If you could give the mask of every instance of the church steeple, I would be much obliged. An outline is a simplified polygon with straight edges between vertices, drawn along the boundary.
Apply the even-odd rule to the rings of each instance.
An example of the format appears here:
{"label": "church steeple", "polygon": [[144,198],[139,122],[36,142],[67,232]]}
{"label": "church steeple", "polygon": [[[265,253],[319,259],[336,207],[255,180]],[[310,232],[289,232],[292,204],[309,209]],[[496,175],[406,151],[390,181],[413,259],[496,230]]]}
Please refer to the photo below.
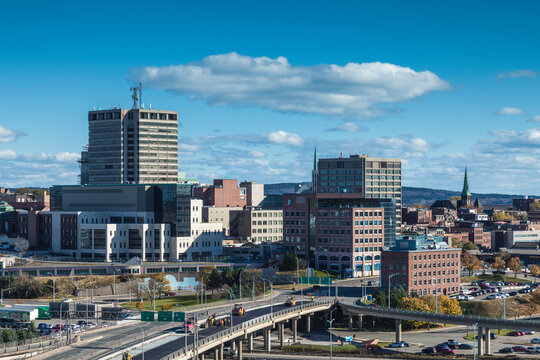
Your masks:
{"label": "church steeple", "polygon": [[464,181],[463,185],[463,189],[461,195],[461,207],[471,207],[473,206],[472,199],[472,195],[469,189],[467,172],[467,168],[465,167]]}

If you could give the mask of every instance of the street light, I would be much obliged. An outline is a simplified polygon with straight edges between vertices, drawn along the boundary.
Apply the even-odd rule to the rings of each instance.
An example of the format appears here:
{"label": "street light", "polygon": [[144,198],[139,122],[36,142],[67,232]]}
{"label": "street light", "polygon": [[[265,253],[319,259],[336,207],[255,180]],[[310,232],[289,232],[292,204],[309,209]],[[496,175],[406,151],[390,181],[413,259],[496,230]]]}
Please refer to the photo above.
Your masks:
{"label": "street light", "polygon": [[391,286],[390,285],[392,276],[393,277],[399,275],[398,273],[394,273],[394,274],[389,275],[388,284],[388,308],[392,307],[391,306],[390,301],[391,296],[390,291]]}
{"label": "street light", "polygon": [[330,335],[330,359],[332,359],[333,354],[333,350],[332,346],[333,342],[332,331],[332,326],[334,319],[332,318],[332,314],[335,309],[336,311],[336,308],[335,308],[330,311],[330,320],[327,321],[329,325]]}
{"label": "street light", "polygon": [[242,299],[242,276],[241,276],[243,271],[247,270],[247,268],[242,268],[239,273],[239,298]]}
{"label": "street light", "polygon": [[438,282],[436,278],[432,278],[433,281],[436,286],[435,287],[436,302],[435,306],[436,304],[436,315],[438,312]]}
{"label": "street light", "polygon": [[141,348],[142,354],[142,360],[144,360],[144,331],[142,327],[143,326],[139,326],[140,330],[141,328],[142,338],[142,350]]}
{"label": "street light", "polygon": [[331,278],[329,272],[324,270],[319,270],[327,274],[328,276],[328,299],[330,299],[330,294],[331,288],[330,284],[331,282]]}
{"label": "street light", "polygon": [[218,289],[220,290],[227,291],[229,296],[230,296],[230,327],[234,326],[233,325],[232,305],[232,301],[233,297],[231,290],[222,288],[223,289]]}
{"label": "street light", "polygon": [[185,349],[187,349],[187,337],[188,337],[187,333],[187,329],[185,325],[185,323],[187,315],[187,310],[183,305],[179,304],[176,305],[179,306],[183,308],[184,312],[184,322],[183,326],[185,342]]}
{"label": "street light", "polygon": [[46,273],[49,274],[53,277],[53,302],[55,302],[55,296],[56,280],[56,276],[51,272]]}
{"label": "street light", "polygon": [[[270,285],[271,291],[270,298],[271,296],[271,312],[273,315],[273,285],[271,281],[267,279],[263,279],[263,286],[265,283],[265,281],[268,281]],[[263,293],[263,297],[264,299],[264,295]]]}
{"label": "street light", "polygon": [[474,323],[476,324],[473,324],[473,360],[475,360],[477,359],[476,354],[476,328],[478,325],[478,323]]}

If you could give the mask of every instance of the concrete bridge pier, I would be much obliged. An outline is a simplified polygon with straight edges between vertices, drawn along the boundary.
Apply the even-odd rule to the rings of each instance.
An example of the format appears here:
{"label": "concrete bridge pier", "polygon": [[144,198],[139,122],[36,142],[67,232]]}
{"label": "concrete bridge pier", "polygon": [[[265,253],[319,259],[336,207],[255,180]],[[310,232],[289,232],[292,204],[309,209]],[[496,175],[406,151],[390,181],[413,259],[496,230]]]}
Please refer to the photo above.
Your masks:
{"label": "concrete bridge pier", "polygon": [[348,318],[348,325],[349,331],[352,331],[353,329],[353,315],[349,315]]}
{"label": "concrete bridge pier", "polygon": [[361,331],[363,328],[363,317],[362,315],[358,315],[358,327]]}
{"label": "concrete bridge pier", "polygon": [[248,335],[248,349],[251,354],[253,351],[253,341],[254,335],[255,334],[251,333],[249,334]]}
{"label": "concrete bridge pier", "polygon": [[214,349],[214,360],[220,360],[219,357],[219,348],[217,347],[215,348]]}
{"label": "concrete bridge pier", "polygon": [[306,332],[309,333],[311,332],[311,314],[308,314],[306,317]]}
{"label": "concrete bridge pier", "polygon": [[202,354],[200,354],[199,357],[200,360],[205,360],[205,356],[204,353]]}
{"label": "concrete bridge pier", "polygon": [[278,324],[278,335],[281,349],[284,345],[284,323],[282,322]]}
{"label": "concrete bridge pier", "polygon": [[219,360],[224,360],[224,345],[222,342],[219,346]]}
{"label": "concrete bridge pier", "polygon": [[271,336],[271,332],[270,328],[267,328],[263,330],[264,334],[264,347],[267,352],[270,352],[271,350],[271,339],[270,334]]}
{"label": "concrete bridge pier", "polygon": [[483,328],[479,326],[478,329],[478,341],[477,339],[478,347],[478,355],[480,356],[484,354],[483,343]]}
{"label": "concrete bridge pier", "polygon": [[237,346],[237,358],[238,360],[242,360],[243,358],[243,354],[242,339],[238,339],[236,340]]}
{"label": "concrete bridge pier", "polygon": [[402,341],[402,322],[400,319],[396,319],[395,322],[395,341],[398,342]]}
{"label": "concrete bridge pier", "polygon": [[296,318],[292,319],[292,325],[293,339],[293,343],[296,343],[297,341],[297,332],[298,320],[299,319]]}
{"label": "concrete bridge pier", "polygon": [[486,327],[485,332],[486,337],[485,342],[485,350],[484,354],[487,355],[491,355],[491,344],[490,329]]}

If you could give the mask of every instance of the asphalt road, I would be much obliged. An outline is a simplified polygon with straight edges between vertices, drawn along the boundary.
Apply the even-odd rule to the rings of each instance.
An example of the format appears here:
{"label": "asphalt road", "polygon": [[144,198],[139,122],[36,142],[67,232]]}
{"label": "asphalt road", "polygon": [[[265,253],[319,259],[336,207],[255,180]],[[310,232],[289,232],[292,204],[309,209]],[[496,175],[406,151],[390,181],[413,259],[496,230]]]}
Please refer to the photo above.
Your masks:
{"label": "asphalt road", "polygon": [[[147,360],[159,359],[171,353],[184,347],[185,345],[186,339],[182,337],[155,348],[145,351],[144,356]],[[233,316],[233,325],[237,325],[241,323],[266,314],[270,313],[270,305],[262,308],[252,310],[248,310],[244,316]],[[199,332],[199,341],[222,330],[224,328],[218,327],[210,327],[212,328],[201,329]],[[274,304],[273,308],[274,312],[287,308],[287,306],[283,304]],[[187,339],[187,344],[189,345],[193,343],[194,335],[189,335]],[[138,355],[133,358],[133,360],[142,360],[142,355]],[[296,304],[300,305],[301,301]]]}

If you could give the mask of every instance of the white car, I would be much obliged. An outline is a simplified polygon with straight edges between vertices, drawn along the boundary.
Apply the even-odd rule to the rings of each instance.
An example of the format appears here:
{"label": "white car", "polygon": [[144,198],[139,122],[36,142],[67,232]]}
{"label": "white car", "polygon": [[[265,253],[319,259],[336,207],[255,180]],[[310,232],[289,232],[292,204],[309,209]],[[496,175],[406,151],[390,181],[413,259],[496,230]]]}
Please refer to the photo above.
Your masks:
{"label": "white car", "polygon": [[540,339],[538,338],[533,338],[532,340],[531,338],[531,343],[534,344],[540,344]]}
{"label": "white car", "polygon": [[223,355],[226,356],[235,356],[236,354],[236,349],[232,349],[231,347],[224,347],[223,350]]}

